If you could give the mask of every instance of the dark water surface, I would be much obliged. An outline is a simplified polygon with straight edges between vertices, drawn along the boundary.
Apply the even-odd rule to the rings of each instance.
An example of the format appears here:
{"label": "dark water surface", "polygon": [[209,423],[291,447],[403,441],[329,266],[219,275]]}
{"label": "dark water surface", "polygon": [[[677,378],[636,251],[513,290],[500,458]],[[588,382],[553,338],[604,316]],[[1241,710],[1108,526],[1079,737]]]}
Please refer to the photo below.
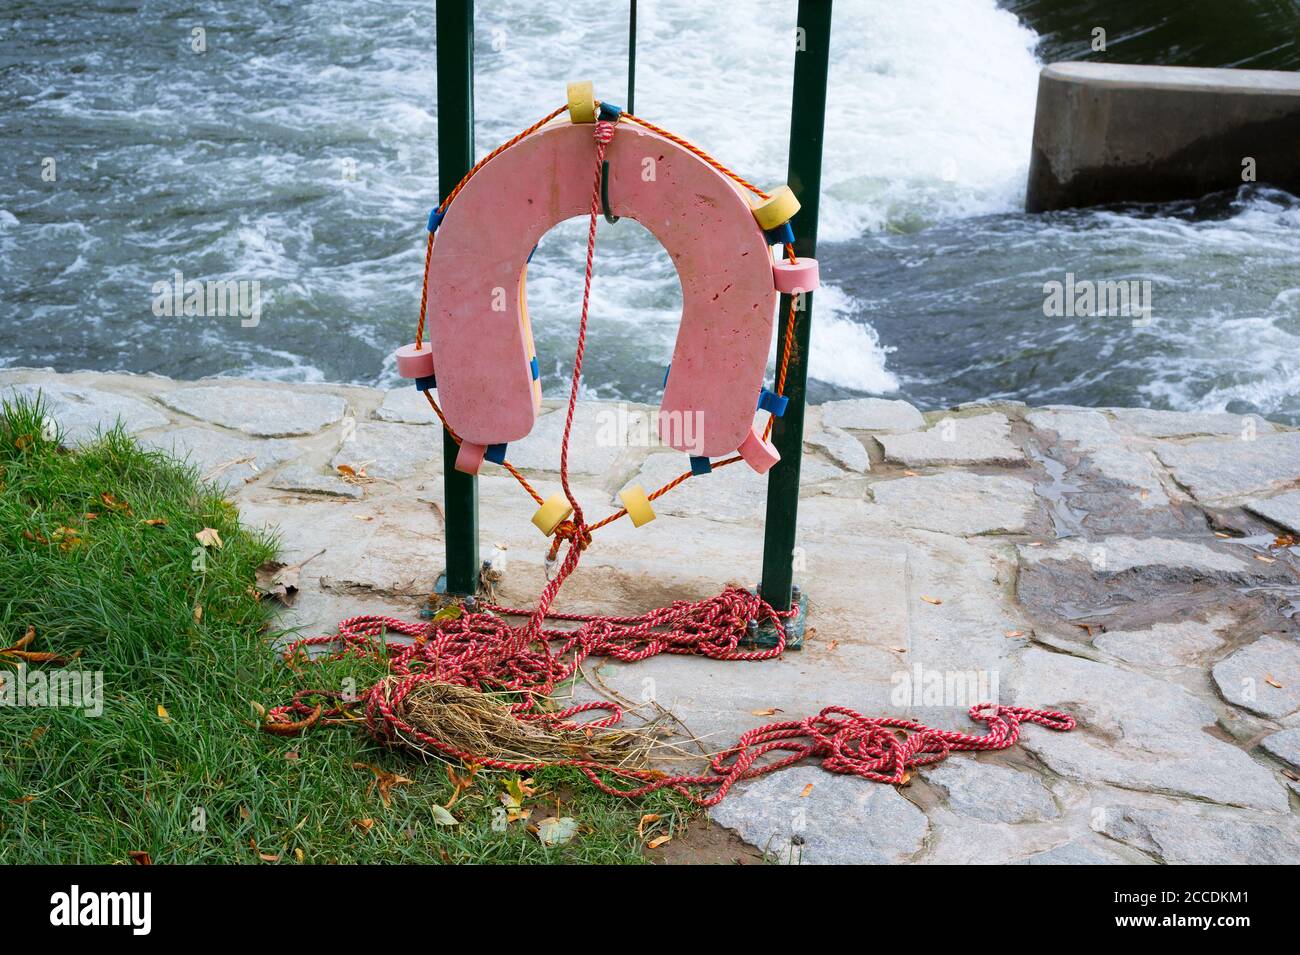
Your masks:
{"label": "dark water surface", "polygon": [[[411,336],[418,302],[424,219],[436,196],[436,90],[433,5],[402,0],[292,2],[9,2],[0,5],[0,364],[154,372],[182,377],[247,374],[288,380],[395,381],[390,351]],[[1300,202],[1263,186],[1168,206],[1026,216],[1021,210],[1039,65],[1057,58],[1296,69],[1296,4],[1279,0],[1005,0],[836,0],[821,256],[826,287],[816,298],[812,398],[882,393],[931,407],[996,395],[1045,402],[1253,411],[1300,422]],[[665,0],[641,3],[637,111],[689,137],[760,184],[784,179],[794,4],[777,0],[714,5]],[[477,140],[482,153],[559,104],[566,80],[585,76],[621,96],[625,81],[622,5],[504,1],[480,5],[477,27]],[[600,231],[587,390],[592,395],[656,399],[676,328],[680,294],[669,259],[642,228],[628,220]],[[529,293],[546,388],[554,394],[568,370],[579,299],[584,227],[571,221],[547,236],[529,269]],[[1152,321],[1045,316],[1043,286],[1067,278],[1150,282]],[[156,314],[154,286],[182,276],[260,283],[260,320]],[[1107,29],[1107,52],[1090,51],[1093,27]]]}

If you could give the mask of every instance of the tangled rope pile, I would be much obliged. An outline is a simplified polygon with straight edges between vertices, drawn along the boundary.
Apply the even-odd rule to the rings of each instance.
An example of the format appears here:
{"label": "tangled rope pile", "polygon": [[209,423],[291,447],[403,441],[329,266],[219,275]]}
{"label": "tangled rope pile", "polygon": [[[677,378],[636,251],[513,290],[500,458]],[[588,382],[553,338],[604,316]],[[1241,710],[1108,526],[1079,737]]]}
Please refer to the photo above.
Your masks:
{"label": "tangled rope pile", "polygon": [[[574,677],[585,660],[595,655],[633,663],[664,653],[698,655],[718,660],[759,661],[780,657],[785,648],[784,621],[797,611],[777,611],[760,596],[735,586],[697,603],[683,601],[634,617],[551,613],[551,604],[598,528],[626,513],[622,511],[589,526],[568,482],[568,451],[585,350],[602,166],[616,123],[601,120],[595,124],[596,157],[581,312],[560,457],[560,480],[574,515],[556,530],[547,563],[567,544],[566,555],[531,611],[486,604],[422,624],[381,616],[358,616],[340,622],[337,634],[306,638],[290,644],[285,655],[293,661],[310,646],[340,645],[331,659],[353,657],[385,659],[390,673],[362,695],[366,725],[377,738],[406,744],[482,767],[525,772],[547,766],[575,766],[603,793],[634,798],[668,787],[700,806],[715,806],[737,782],[769,773],[808,758],[818,758],[825,770],[891,784],[906,783],[912,767],[938,762],[954,751],[1005,749],[1017,742],[1023,721],[1062,731],[1074,729],[1075,719],[1061,712],[980,703],[969,710],[970,719],[987,724],[984,736],[947,731],[899,718],[870,718],[844,707],[831,706],[806,719],[771,723],[742,734],[737,744],[711,756],[705,773],[679,775],[582,756],[520,760],[464,750],[437,733],[437,727],[412,723],[408,705],[420,691],[436,684],[519,695],[508,711],[520,723],[580,734],[617,725],[625,714],[613,701],[592,701],[549,712],[538,705],[561,683]],[[289,704],[270,710],[265,728],[272,733],[298,733],[324,719],[346,715],[350,705],[334,691],[303,690]],[[742,649],[752,623],[771,624],[778,640],[771,649]],[[788,321],[777,391],[783,388],[793,321]],[[574,629],[547,628],[547,619],[578,623]],[[513,468],[506,467],[540,503],[541,498]],[[389,633],[415,638],[413,643],[382,640]],[[655,498],[689,477],[689,472],[650,496]],[[425,293],[422,299],[420,329],[422,333],[428,280],[426,255]],[[759,191],[707,157],[710,163],[754,191]],[[558,114],[558,110],[511,141],[515,142]],[[574,716],[597,711],[604,716],[576,722]],[[342,701],[328,710],[315,697]],[[628,786],[615,786],[604,777],[621,778]],[[432,396],[425,392],[439,418],[444,418]],[[525,624],[511,625],[508,617],[527,618]],[[468,177],[510,142],[480,162]],[[441,205],[445,208],[464,182]]]}

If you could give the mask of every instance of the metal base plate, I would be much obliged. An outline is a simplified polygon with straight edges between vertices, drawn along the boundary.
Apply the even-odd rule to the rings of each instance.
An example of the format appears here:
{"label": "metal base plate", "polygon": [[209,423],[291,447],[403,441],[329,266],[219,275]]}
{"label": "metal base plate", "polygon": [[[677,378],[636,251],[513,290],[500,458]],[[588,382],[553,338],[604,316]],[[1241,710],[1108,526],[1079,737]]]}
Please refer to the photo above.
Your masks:
{"label": "metal base plate", "polygon": [[[808,598],[797,585],[792,589],[792,606],[798,613],[784,623],[787,650],[802,650],[807,624]],[[779,638],[775,627],[769,623],[761,625],[751,621],[748,636],[741,645],[757,649],[768,649],[776,646]],[[757,586],[753,592],[759,593]]]}

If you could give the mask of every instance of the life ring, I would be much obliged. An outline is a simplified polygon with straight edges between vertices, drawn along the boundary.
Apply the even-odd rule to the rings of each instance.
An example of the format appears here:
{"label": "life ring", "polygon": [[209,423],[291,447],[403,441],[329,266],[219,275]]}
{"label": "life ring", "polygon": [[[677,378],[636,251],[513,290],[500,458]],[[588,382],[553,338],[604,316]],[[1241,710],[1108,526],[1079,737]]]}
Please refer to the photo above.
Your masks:
{"label": "life ring", "polygon": [[[660,441],[694,457],[712,458],[739,451],[756,471],[765,472],[780,456],[753,424],[772,341],[778,289],[769,243],[773,241],[740,188],[689,148],[640,125],[620,121],[607,151],[609,213],[637,220],[659,240],[673,261],[682,290],[682,316],[660,406]],[[446,421],[472,453],[459,455],[457,468],[475,474],[486,449],[521,439],[531,431],[541,406],[540,376],[526,300],[527,261],[546,232],[565,220],[590,214],[593,161],[592,126],[565,115],[532,132],[483,164],[438,216],[429,259],[428,331],[439,399]],[[416,371],[422,356],[402,357]],[[773,197],[777,206],[787,203],[786,190]]]}

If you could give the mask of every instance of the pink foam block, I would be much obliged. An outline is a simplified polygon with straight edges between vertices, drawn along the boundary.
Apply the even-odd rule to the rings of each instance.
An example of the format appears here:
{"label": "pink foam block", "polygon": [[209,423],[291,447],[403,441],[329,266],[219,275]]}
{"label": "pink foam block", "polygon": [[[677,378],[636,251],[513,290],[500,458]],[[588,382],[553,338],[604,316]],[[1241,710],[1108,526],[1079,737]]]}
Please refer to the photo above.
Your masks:
{"label": "pink foam block", "polygon": [[468,474],[477,475],[481,468],[486,450],[486,446],[462,440],[455,461],[455,469]]}
{"label": "pink foam block", "polygon": [[429,342],[424,342],[419,345],[411,344],[405,345],[397,349],[395,353],[397,369],[400,376],[406,378],[420,378],[434,375],[434,365],[432,348]]}
{"label": "pink foam block", "polygon": [[819,268],[817,260],[812,258],[800,258],[797,263],[786,261],[776,262],[773,267],[774,283],[777,291],[783,294],[794,294],[815,291],[819,286]]}
{"label": "pink foam block", "polygon": [[765,439],[755,426],[751,425],[750,431],[738,448],[738,452],[754,471],[760,474],[764,474],[776,463],[780,460],[780,454],[769,440]]}
{"label": "pink foam block", "polygon": [[[431,256],[430,337],[436,358],[439,396],[450,425],[466,440],[482,445],[517,441],[530,432],[541,404],[531,379],[532,336],[529,325],[548,318],[527,312],[523,280],[528,254],[547,231],[564,220],[589,214],[596,157],[592,126],[571,124],[566,117],[538,131],[489,161],[459,192],[438,229]],[[682,290],[683,312],[661,410],[669,416],[659,429],[666,443],[692,455],[721,456],[736,448],[748,433],[772,340],[776,298],[769,250],[738,187],[689,151],[631,122],[621,122],[608,149],[610,212],[639,222],[661,242],[674,262]],[[580,287],[584,275],[574,270],[570,281]]]}

